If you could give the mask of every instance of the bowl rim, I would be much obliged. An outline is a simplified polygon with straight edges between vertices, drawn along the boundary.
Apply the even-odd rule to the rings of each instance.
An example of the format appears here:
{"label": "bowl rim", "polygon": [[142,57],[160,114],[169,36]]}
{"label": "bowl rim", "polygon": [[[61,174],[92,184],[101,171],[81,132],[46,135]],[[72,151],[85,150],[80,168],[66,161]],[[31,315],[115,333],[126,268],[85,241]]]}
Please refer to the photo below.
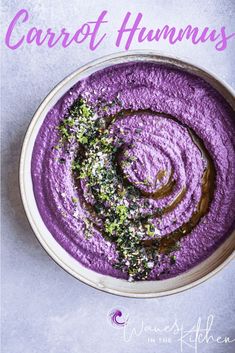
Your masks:
{"label": "bowl rim", "polygon": [[[153,298],[175,294],[184,291],[200,284],[212,277],[226,266],[234,257],[235,252],[233,247],[230,254],[213,269],[199,278],[181,286],[168,290],[147,293],[130,292],[112,288],[104,285],[102,278],[98,284],[73,270],[64,260],[59,257],[58,253],[49,246],[45,241],[44,236],[40,230],[34,217],[30,211],[30,205],[26,197],[28,192],[24,179],[26,160],[28,156],[28,149],[35,126],[44,110],[48,109],[48,103],[61,92],[62,88],[82,73],[86,72],[92,67],[108,63],[113,60],[120,60],[120,59],[132,61],[138,56],[144,61],[151,56],[167,64],[173,65],[186,71],[190,69],[198,75],[198,70],[204,74],[209,78],[215,80],[230,96],[228,100],[229,104],[235,109],[235,103],[233,104],[235,93],[232,87],[214,73],[195,63],[190,59],[184,57],[180,57],[167,54],[161,51],[147,50],[132,50],[127,52],[123,51],[106,55],[91,61],[75,70],[58,83],[48,94],[43,100],[32,117],[25,134],[20,156],[19,171],[19,178],[20,194],[26,215],[32,229],[37,239],[43,248],[54,261],[69,274],[92,287],[105,292],[125,297],[140,298]],[[213,252],[214,255],[232,236],[235,241],[235,232],[232,232],[228,239]],[[203,264],[206,260],[187,271],[182,275],[188,274],[194,269]],[[162,280],[157,282],[173,280],[182,276],[180,275],[168,280]],[[114,278],[119,284],[125,280]],[[110,276],[100,274],[100,277],[115,278]],[[62,254],[65,250],[54,240],[62,250]],[[155,282],[157,281],[147,281],[144,283]],[[56,102],[61,98],[58,96]],[[70,256],[74,261],[79,262]],[[32,142],[34,146],[35,138]],[[89,269],[92,272],[96,272]]]}

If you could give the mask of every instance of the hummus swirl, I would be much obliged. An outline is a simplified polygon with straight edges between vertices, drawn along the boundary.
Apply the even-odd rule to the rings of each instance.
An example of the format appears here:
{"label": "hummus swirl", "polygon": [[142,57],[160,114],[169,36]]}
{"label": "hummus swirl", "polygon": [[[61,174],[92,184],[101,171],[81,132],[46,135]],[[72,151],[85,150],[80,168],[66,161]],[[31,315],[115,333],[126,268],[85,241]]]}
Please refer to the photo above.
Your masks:
{"label": "hummus swirl", "polygon": [[200,78],[169,66],[143,63],[130,63],[115,66],[102,70],[79,82],[63,97],[47,115],[35,142],[32,161],[32,177],[36,201],[43,220],[52,234],[67,251],[85,266],[101,273],[130,280],[163,279],[177,275],[189,269],[207,257],[225,238],[234,227],[235,201],[235,137],[234,113],[231,108],[215,90]]}

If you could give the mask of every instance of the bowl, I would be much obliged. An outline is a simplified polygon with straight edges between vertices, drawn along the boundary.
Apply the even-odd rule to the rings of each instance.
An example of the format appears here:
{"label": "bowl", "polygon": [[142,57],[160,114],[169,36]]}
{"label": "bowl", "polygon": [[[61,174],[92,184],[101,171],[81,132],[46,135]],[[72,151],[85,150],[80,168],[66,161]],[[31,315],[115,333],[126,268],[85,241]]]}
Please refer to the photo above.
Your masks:
{"label": "bowl", "polygon": [[174,57],[166,56],[158,52],[150,51],[129,51],[108,55],[84,65],[60,82],[48,95],[41,104],[34,115],[26,133],[23,144],[20,161],[20,168],[19,172],[21,196],[27,217],[36,236],[42,246],[55,262],[59,265],[66,271],[77,279],[93,287],[106,292],[122,296],[146,298],[157,297],[173,294],[190,288],[201,283],[214,275],[223,268],[234,257],[235,241],[235,232],[229,235],[223,243],[205,260],[196,266],[184,273],[172,278],[159,281],[138,281],[130,283],[126,280],[116,278],[98,273],[86,268],[82,265],[63,249],[61,245],[57,242],[47,228],[42,219],[38,210],[34,194],[31,173],[31,161],[34,143],[42,123],[47,113],[66,92],[78,81],[103,68],[116,64],[137,61],[167,64],[191,73],[201,77],[222,94],[229,104],[235,109],[234,91],[230,87],[217,76],[198,66],[193,64],[189,61]]}

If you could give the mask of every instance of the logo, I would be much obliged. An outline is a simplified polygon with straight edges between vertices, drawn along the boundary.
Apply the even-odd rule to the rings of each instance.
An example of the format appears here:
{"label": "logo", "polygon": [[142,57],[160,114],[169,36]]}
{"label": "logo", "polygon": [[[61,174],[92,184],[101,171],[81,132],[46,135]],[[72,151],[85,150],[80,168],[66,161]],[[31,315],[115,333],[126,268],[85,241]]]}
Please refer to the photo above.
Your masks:
{"label": "logo", "polygon": [[108,314],[107,318],[109,323],[113,326],[117,328],[121,328],[127,325],[128,319],[129,319],[129,315],[126,311],[125,309],[121,308],[114,308],[116,309],[112,309]]}
{"label": "logo", "polygon": [[122,340],[127,343],[133,340],[139,341],[140,340],[145,340],[146,344],[154,346],[167,344],[178,348],[177,352],[183,353],[186,352],[198,353],[202,352],[203,346],[208,345],[214,346],[216,345],[227,346],[235,343],[235,339],[227,336],[216,334],[213,326],[215,318],[213,314],[209,314],[208,316],[203,318],[201,317],[196,318],[189,327],[182,322],[178,322],[177,318],[168,322],[154,323],[146,322],[142,319],[129,316],[129,313],[123,308],[114,308],[107,313],[107,321],[112,327],[121,329],[120,331]]}

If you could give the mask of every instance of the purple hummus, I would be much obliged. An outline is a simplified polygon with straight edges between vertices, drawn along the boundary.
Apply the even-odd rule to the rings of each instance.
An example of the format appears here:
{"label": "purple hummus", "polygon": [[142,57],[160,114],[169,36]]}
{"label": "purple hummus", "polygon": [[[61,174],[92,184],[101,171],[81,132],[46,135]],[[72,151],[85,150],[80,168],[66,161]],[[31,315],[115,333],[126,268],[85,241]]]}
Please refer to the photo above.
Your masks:
{"label": "purple hummus", "polygon": [[110,67],[98,72],[79,82],[66,93],[48,113],[37,136],[32,156],[32,175],[35,197],[42,219],[53,236],[75,259],[88,268],[100,273],[130,280],[157,280],[172,277],[187,271],[210,255],[233,229],[235,216],[235,135],[234,112],[221,95],[201,78],[169,66],[146,63],[129,63]]}

